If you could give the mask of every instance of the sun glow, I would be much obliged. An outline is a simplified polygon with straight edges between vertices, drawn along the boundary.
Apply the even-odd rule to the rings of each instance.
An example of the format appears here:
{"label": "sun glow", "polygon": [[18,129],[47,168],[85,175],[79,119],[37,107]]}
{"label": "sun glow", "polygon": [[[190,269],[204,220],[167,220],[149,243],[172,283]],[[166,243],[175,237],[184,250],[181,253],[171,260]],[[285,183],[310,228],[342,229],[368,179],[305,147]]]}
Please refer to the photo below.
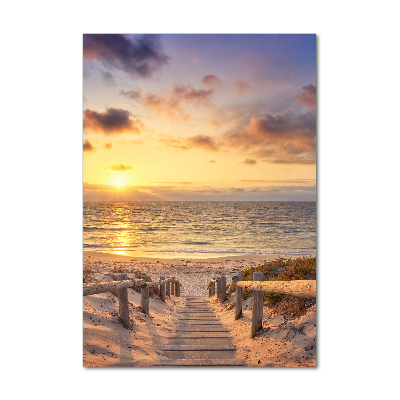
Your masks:
{"label": "sun glow", "polygon": [[115,176],[113,180],[113,185],[117,187],[118,188],[123,188],[126,184],[125,178],[123,176],[117,175],[119,176]]}

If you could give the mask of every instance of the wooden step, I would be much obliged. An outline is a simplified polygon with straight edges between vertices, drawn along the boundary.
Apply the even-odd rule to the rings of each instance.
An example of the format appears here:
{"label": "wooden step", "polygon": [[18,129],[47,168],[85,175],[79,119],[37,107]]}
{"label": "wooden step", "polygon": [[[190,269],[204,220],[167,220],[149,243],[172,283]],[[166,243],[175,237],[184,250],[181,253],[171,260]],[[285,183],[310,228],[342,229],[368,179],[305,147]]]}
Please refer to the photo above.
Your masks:
{"label": "wooden step", "polygon": [[212,321],[220,323],[220,321],[218,318],[214,317],[197,317],[183,316],[182,318],[178,318],[177,321],[202,321],[206,322],[208,321]]}
{"label": "wooden step", "polygon": [[162,338],[160,347],[167,345],[180,345],[178,346],[187,345],[211,345],[209,344],[216,345],[231,345],[233,340],[229,337],[189,337],[183,338],[175,337],[177,338],[163,339]]}
{"label": "wooden step", "polygon": [[201,320],[178,320],[182,326],[184,324],[189,325],[220,325],[222,326],[221,322],[218,321],[220,320],[215,319],[217,320],[210,320],[202,322]]}
{"label": "wooden step", "polygon": [[181,311],[176,314],[183,315],[216,315],[214,312],[210,311],[201,310],[197,311],[198,310],[194,311],[193,310],[191,311]]}
{"label": "wooden step", "polygon": [[178,359],[176,360],[163,360],[159,366],[163,367],[174,366],[182,366],[180,367],[189,366],[194,366],[192,367],[201,366],[212,366],[216,367],[225,366],[247,366],[243,360],[235,359]]}
{"label": "wooden step", "polygon": [[214,309],[205,305],[190,305],[186,304],[184,307],[178,308],[181,309],[185,309],[183,308],[190,309],[201,309],[212,310]]}
{"label": "wooden step", "polygon": [[221,359],[235,359],[236,350],[224,350],[220,351],[216,350],[208,351],[198,351],[194,350],[192,351],[165,351],[159,352],[164,356],[168,358],[173,360],[180,359],[212,359],[216,360]]}
{"label": "wooden step", "polygon": [[159,350],[166,351],[235,351],[237,347],[231,344],[222,344],[224,345],[216,344],[207,344],[205,345],[168,345],[160,346]]}
{"label": "wooden step", "polygon": [[205,332],[223,332],[230,333],[227,329],[222,326],[214,325],[192,325],[186,324],[188,325],[180,326],[176,329],[176,333],[179,334],[183,332],[194,332],[198,331]]}
{"label": "wooden step", "polygon": [[244,361],[235,359],[236,347],[232,343],[232,339],[229,332],[220,321],[207,298],[197,297],[187,297],[185,305],[178,310],[177,320],[174,321],[175,335],[171,332],[165,336],[161,337],[157,348],[157,352],[164,356],[159,366],[242,366],[246,365]]}
{"label": "wooden step", "polygon": [[186,302],[186,304],[195,304],[199,303],[206,304],[210,305],[210,301],[209,301],[205,299],[195,299],[197,300],[193,299],[187,299]]}
{"label": "wooden step", "polygon": [[213,314],[207,314],[189,313],[185,313],[183,314],[177,314],[182,318],[189,318],[187,317],[194,318],[217,318],[217,316]]}
{"label": "wooden step", "polygon": [[231,338],[229,332],[225,331],[209,331],[205,332],[197,331],[192,332],[188,331],[180,331],[179,334],[180,335],[174,334],[170,336],[162,336],[161,339],[173,339],[178,338],[176,339],[197,338]]}

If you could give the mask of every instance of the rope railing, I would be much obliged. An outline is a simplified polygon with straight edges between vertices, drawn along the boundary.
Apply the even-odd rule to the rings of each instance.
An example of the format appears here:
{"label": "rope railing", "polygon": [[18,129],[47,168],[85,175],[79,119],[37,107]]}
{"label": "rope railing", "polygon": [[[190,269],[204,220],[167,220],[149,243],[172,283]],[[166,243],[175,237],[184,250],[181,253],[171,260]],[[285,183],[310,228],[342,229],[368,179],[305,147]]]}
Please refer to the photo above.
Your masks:
{"label": "rope railing", "polygon": [[[254,337],[255,333],[262,327],[263,303],[263,292],[289,295],[304,298],[316,299],[316,280],[310,280],[276,281],[264,281],[264,272],[253,272],[253,281],[243,281],[243,274],[238,274],[233,276],[227,292],[226,289],[226,277],[222,276],[216,280],[211,280],[208,286],[210,298],[215,295],[215,283],[217,283],[217,298],[221,296],[221,302],[224,302],[227,296],[236,290],[236,300],[235,321],[242,315],[242,310],[243,288],[253,289],[252,300],[252,316],[251,337]],[[218,287],[218,281],[222,284]]]}
{"label": "rope railing", "polygon": [[180,297],[180,289],[182,286],[178,280],[173,277],[168,278],[160,277],[160,280],[153,282],[149,282],[149,276],[143,274],[140,279],[139,278],[128,280],[126,272],[117,276],[118,281],[106,282],[99,282],[83,285],[83,296],[91,295],[109,292],[118,291],[119,312],[121,321],[122,321],[125,327],[129,328],[130,324],[129,319],[129,306],[127,289],[130,288],[141,287],[141,309],[145,314],[149,314],[149,288],[156,286],[160,286],[160,296],[164,301],[167,296],[175,295],[176,297]]}

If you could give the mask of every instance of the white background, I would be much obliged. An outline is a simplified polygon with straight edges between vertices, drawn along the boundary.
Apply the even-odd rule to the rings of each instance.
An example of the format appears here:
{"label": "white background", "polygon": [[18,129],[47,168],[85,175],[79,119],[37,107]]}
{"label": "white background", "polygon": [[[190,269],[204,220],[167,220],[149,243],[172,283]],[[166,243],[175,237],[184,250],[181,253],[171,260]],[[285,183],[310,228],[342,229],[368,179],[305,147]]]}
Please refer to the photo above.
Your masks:
{"label": "white background", "polygon": [[[1,214],[2,250],[1,355],[3,390],[7,398],[74,399],[146,398],[253,398],[314,399],[393,398],[398,395],[396,381],[399,363],[397,286],[400,264],[397,257],[399,216],[398,206],[399,78],[398,10],[395,1],[258,1],[158,1],[138,2],[97,0],[76,2],[34,1],[8,2],[2,5],[1,30],[1,173],[2,179]],[[317,33],[318,55],[318,368],[309,369],[82,369],[82,314],[81,289],[82,255],[82,33]]]}

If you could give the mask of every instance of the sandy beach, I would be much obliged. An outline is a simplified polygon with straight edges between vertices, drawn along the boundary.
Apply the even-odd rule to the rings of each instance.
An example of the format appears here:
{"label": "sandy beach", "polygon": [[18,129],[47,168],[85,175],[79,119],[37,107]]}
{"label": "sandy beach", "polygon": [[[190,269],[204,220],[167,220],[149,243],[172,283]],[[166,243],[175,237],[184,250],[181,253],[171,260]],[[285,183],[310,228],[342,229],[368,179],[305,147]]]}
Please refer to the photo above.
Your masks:
{"label": "sandy beach", "polygon": [[[126,272],[133,277],[134,271],[139,271],[148,275],[153,279],[162,276],[169,277],[174,276],[182,283],[181,296],[206,296],[208,293],[206,286],[214,274],[227,275],[227,281],[230,282],[232,276],[241,271],[248,268],[257,266],[269,261],[278,259],[280,255],[263,255],[245,254],[238,256],[230,256],[210,258],[166,258],[134,257],[124,255],[112,254],[88,251],[84,251],[83,260],[84,271],[89,270],[95,274],[102,274],[122,272]],[[300,256],[291,256],[292,260]]]}
{"label": "sandy beach", "polygon": [[[206,285],[214,274],[226,275],[228,285],[233,275],[250,267],[255,267],[280,257],[276,255],[246,255],[204,259],[171,259],[136,257],[85,251],[83,256],[84,278],[86,282],[102,282],[114,280],[118,272],[125,272],[133,278],[135,272],[139,271],[149,275],[153,280],[161,276],[175,276],[182,284],[181,297],[168,297],[164,303],[156,294],[150,297],[150,316],[143,314],[140,308],[140,293],[132,289],[128,290],[132,327],[126,330],[118,319],[118,299],[113,293],[106,293],[83,297],[83,367],[94,367],[154,366],[159,364],[163,356],[157,352],[158,345],[167,342],[173,335],[173,326],[177,319],[177,311],[183,304],[185,296],[208,296]],[[237,355],[246,361],[247,366],[295,367],[316,365],[316,307],[309,309],[306,315],[294,318],[273,315],[271,310],[264,306],[262,330],[252,339],[250,338],[251,314],[251,296],[243,302],[243,315],[238,321],[234,321],[234,309],[232,305],[237,295],[234,291],[223,305],[213,298],[211,304],[220,320],[231,333],[233,343],[237,348]]]}

